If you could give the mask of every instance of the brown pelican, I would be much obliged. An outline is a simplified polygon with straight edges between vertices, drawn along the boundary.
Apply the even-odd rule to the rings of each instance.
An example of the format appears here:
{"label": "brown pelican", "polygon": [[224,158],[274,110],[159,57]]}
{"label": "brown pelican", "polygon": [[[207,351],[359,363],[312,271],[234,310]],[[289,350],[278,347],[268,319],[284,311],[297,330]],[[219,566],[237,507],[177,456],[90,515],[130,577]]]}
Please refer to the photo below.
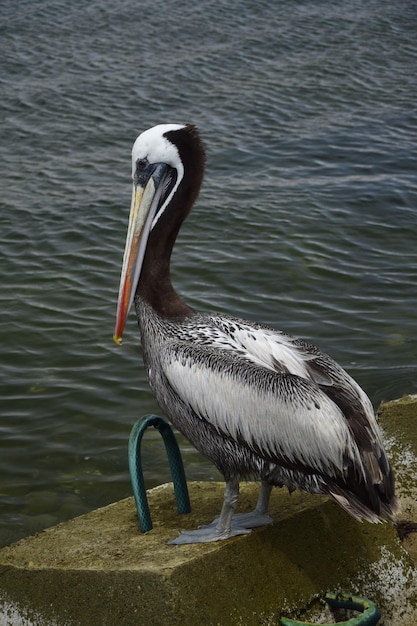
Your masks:
{"label": "brown pelican", "polygon": [[[198,194],[203,176],[205,157],[203,145],[194,125],[158,125],[142,133],[135,141],[132,152],[133,193],[121,279],[114,339],[119,345],[129,309],[134,300],[141,336],[144,360],[151,388],[161,408],[181,433],[222,472],[227,483],[220,517],[198,530],[183,533],[172,543],[188,543],[212,541],[250,532],[250,528],[273,522],[268,515],[268,503],[272,486],[287,486],[290,492],[296,488],[332,496],[345,510],[359,520],[377,521],[381,518],[391,519],[397,510],[393,474],[385,452],[370,400],[356,382],[333,360],[313,345],[266,326],[218,314],[201,314],[190,308],[174,289],[170,277],[170,257],[178,233]],[[254,513],[235,515],[241,478],[255,478],[263,483]]]}

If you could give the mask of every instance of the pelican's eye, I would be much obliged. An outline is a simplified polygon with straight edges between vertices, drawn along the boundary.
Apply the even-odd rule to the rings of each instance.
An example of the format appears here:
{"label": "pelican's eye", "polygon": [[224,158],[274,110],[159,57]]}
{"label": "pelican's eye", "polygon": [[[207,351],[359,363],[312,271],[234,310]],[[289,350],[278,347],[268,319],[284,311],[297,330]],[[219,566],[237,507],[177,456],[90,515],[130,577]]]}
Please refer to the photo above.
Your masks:
{"label": "pelican's eye", "polygon": [[140,171],[141,171],[145,170],[148,166],[149,164],[148,160],[146,158],[144,159],[138,159],[136,162],[136,169]]}
{"label": "pelican's eye", "polygon": [[137,159],[135,165],[135,170],[133,178],[135,185],[140,184],[145,185],[149,177],[150,172],[149,171],[149,162],[147,158]]}

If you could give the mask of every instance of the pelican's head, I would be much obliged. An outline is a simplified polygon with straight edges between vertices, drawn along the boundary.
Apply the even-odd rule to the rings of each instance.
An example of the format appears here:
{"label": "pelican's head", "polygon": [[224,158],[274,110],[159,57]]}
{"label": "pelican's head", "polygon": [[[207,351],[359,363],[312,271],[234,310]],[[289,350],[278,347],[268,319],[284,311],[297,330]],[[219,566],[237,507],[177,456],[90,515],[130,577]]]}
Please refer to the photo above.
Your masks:
{"label": "pelican's head", "polygon": [[[204,162],[204,153],[195,127],[190,125],[162,124],[144,131],[135,141],[132,150],[132,171],[133,185],[131,207],[120,284],[114,341],[120,346],[125,322],[136,292],[150,234],[173,201],[187,173],[190,179],[195,179],[194,164],[197,150],[202,156]],[[202,172],[201,166],[201,175],[190,188],[197,188],[197,192],[185,194],[187,198],[182,198],[184,207],[184,216],[188,212],[201,184]]]}

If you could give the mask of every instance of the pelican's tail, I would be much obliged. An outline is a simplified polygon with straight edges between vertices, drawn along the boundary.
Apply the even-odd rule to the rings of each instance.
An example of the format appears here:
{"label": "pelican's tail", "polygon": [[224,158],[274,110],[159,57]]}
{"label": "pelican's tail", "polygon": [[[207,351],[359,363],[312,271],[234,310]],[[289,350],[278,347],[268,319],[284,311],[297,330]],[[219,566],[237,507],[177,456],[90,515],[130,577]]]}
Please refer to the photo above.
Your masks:
{"label": "pelican's tail", "polygon": [[381,503],[378,511],[373,510],[359,500],[360,499],[350,492],[340,489],[337,493],[335,488],[329,491],[329,493],[343,509],[356,519],[361,522],[365,520],[372,523],[379,523],[384,519],[389,521],[393,521],[400,508],[397,498],[394,496],[389,503]]}
{"label": "pelican's tail", "polygon": [[400,509],[399,503],[395,495],[394,477],[391,469],[388,464],[388,471],[382,477],[380,474],[380,480],[375,480],[375,477],[367,476],[368,480],[361,482],[356,480],[349,484],[349,480],[345,484],[338,482],[327,485],[327,491],[336,501],[340,506],[356,519],[360,521],[366,520],[372,523],[379,523],[384,519],[392,522]]}

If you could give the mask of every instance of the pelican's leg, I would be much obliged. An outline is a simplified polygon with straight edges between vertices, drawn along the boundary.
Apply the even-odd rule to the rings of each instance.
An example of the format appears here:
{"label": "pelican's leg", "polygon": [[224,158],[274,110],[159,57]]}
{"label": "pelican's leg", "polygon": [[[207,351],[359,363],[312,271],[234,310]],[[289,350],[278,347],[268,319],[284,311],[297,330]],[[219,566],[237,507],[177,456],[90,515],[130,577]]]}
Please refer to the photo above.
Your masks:
{"label": "pelican's leg", "polygon": [[220,516],[216,518],[212,523],[193,531],[182,531],[179,537],[169,542],[171,544],[182,544],[211,542],[226,539],[233,536],[251,533],[250,529],[242,527],[235,527],[232,521],[234,512],[237,506],[239,493],[239,483],[230,481],[226,483],[223,505]]}
{"label": "pelican's leg", "polygon": [[272,485],[262,480],[261,488],[257,504],[254,511],[260,514],[268,514],[270,497],[272,490]]}
{"label": "pelican's leg", "polygon": [[255,508],[253,512],[235,515],[232,520],[232,529],[244,528],[246,529],[273,524],[273,519],[268,514],[270,496],[272,490],[272,486],[266,482],[262,481],[259,497]]}

